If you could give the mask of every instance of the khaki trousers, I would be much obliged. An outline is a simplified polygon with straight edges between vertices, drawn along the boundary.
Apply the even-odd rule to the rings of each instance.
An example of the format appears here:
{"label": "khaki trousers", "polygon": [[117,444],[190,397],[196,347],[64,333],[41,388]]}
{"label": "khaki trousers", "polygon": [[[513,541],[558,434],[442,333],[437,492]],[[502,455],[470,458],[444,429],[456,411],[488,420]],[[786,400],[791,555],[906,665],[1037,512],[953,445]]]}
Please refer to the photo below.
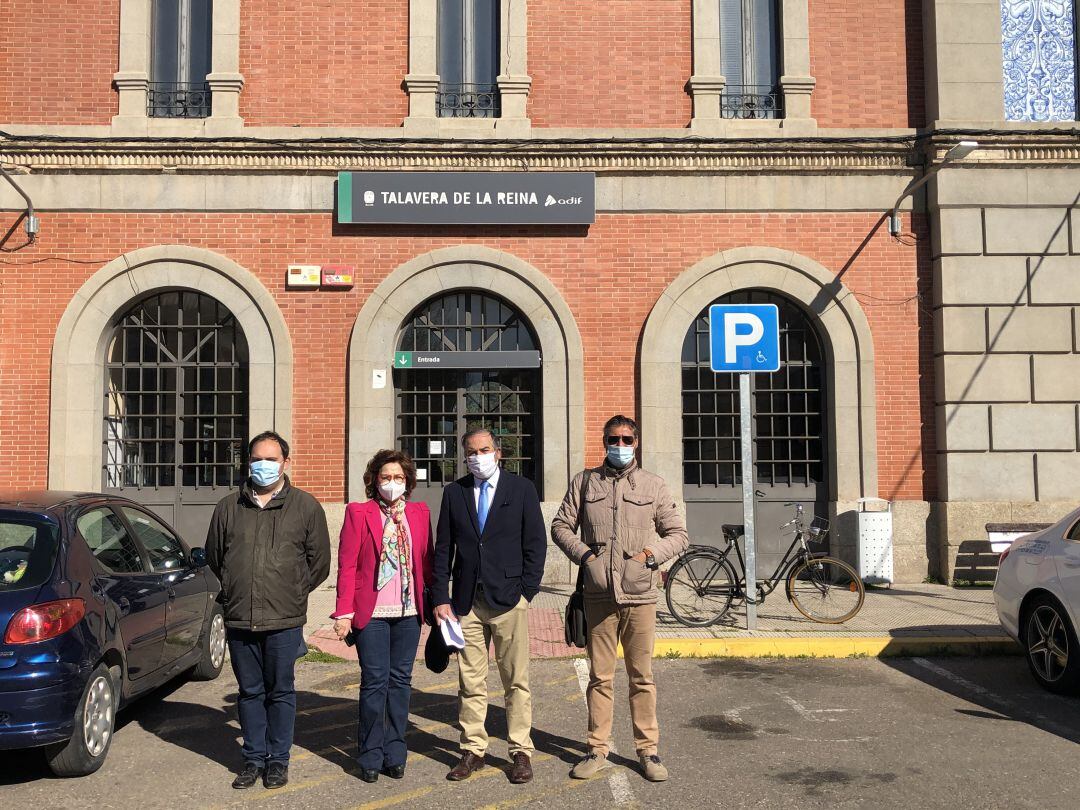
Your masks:
{"label": "khaki trousers", "polygon": [[528,602],[523,596],[515,607],[498,613],[478,594],[474,600],[472,612],[459,618],[466,647],[458,653],[460,706],[459,714],[461,749],[481,756],[485,754],[489,740],[485,725],[488,705],[487,678],[489,667],[488,646],[494,640],[494,653],[504,690],[510,756],[520,752],[532,756],[534,748],[531,738],[532,712],[528,673],[529,664]]}
{"label": "khaki trousers", "polygon": [[585,602],[586,619],[588,627],[587,653],[590,661],[590,677],[586,694],[588,709],[588,749],[592,752],[605,757],[608,753],[613,719],[613,681],[619,643],[623,648],[625,666],[629,681],[629,700],[636,752],[640,755],[657,754],[659,736],[656,706],[656,690],[652,672],[652,657],[655,637],[656,605],[618,606],[612,599],[591,599],[587,596]]}

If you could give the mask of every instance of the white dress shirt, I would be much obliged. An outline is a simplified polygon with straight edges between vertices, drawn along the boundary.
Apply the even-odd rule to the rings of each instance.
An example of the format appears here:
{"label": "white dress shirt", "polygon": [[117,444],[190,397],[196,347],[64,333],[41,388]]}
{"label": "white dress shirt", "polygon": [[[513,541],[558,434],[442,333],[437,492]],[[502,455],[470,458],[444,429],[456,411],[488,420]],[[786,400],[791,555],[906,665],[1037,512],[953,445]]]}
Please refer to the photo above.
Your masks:
{"label": "white dress shirt", "polygon": [[[490,509],[501,471],[501,468],[496,468],[494,474],[486,481],[490,485],[487,492],[488,504],[488,508]],[[478,515],[480,510],[479,510],[481,487],[483,480],[474,476],[474,502],[476,506]]]}

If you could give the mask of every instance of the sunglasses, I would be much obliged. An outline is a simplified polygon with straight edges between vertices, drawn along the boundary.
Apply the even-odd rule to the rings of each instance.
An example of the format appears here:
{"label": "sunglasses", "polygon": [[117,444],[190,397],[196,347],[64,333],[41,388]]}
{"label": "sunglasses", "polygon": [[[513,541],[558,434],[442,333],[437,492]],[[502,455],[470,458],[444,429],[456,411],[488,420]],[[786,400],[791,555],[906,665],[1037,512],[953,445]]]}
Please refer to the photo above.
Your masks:
{"label": "sunglasses", "polygon": [[607,445],[612,446],[617,446],[620,442],[624,445],[631,446],[635,443],[636,439],[634,436],[618,435],[609,435],[605,437]]}

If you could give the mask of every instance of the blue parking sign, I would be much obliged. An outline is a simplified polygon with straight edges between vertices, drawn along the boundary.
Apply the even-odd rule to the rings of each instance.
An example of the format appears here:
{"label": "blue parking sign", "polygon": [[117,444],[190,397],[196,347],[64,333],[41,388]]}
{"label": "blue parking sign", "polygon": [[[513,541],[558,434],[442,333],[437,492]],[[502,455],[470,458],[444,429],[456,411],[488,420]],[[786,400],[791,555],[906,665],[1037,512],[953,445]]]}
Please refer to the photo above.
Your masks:
{"label": "blue parking sign", "polygon": [[719,305],[709,307],[710,351],[710,365],[713,372],[774,372],[779,370],[780,364],[778,307],[773,304],[757,304]]}

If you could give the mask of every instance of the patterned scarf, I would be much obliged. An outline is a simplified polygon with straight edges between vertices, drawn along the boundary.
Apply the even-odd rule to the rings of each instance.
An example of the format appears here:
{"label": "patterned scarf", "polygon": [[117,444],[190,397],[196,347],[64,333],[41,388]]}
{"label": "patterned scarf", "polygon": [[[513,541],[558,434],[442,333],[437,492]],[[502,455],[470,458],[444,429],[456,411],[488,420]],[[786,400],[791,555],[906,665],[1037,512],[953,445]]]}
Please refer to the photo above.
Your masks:
{"label": "patterned scarf", "polygon": [[378,577],[377,587],[380,591],[394,576],[395,572],[400,572],[402,605],[406,607],[410,606],[410,594],[411,550],[404,518],[405,504],[404,499],[399,499],[394,505],[388,506],[380,500],[380,509],[384,517],[383,544]]}

